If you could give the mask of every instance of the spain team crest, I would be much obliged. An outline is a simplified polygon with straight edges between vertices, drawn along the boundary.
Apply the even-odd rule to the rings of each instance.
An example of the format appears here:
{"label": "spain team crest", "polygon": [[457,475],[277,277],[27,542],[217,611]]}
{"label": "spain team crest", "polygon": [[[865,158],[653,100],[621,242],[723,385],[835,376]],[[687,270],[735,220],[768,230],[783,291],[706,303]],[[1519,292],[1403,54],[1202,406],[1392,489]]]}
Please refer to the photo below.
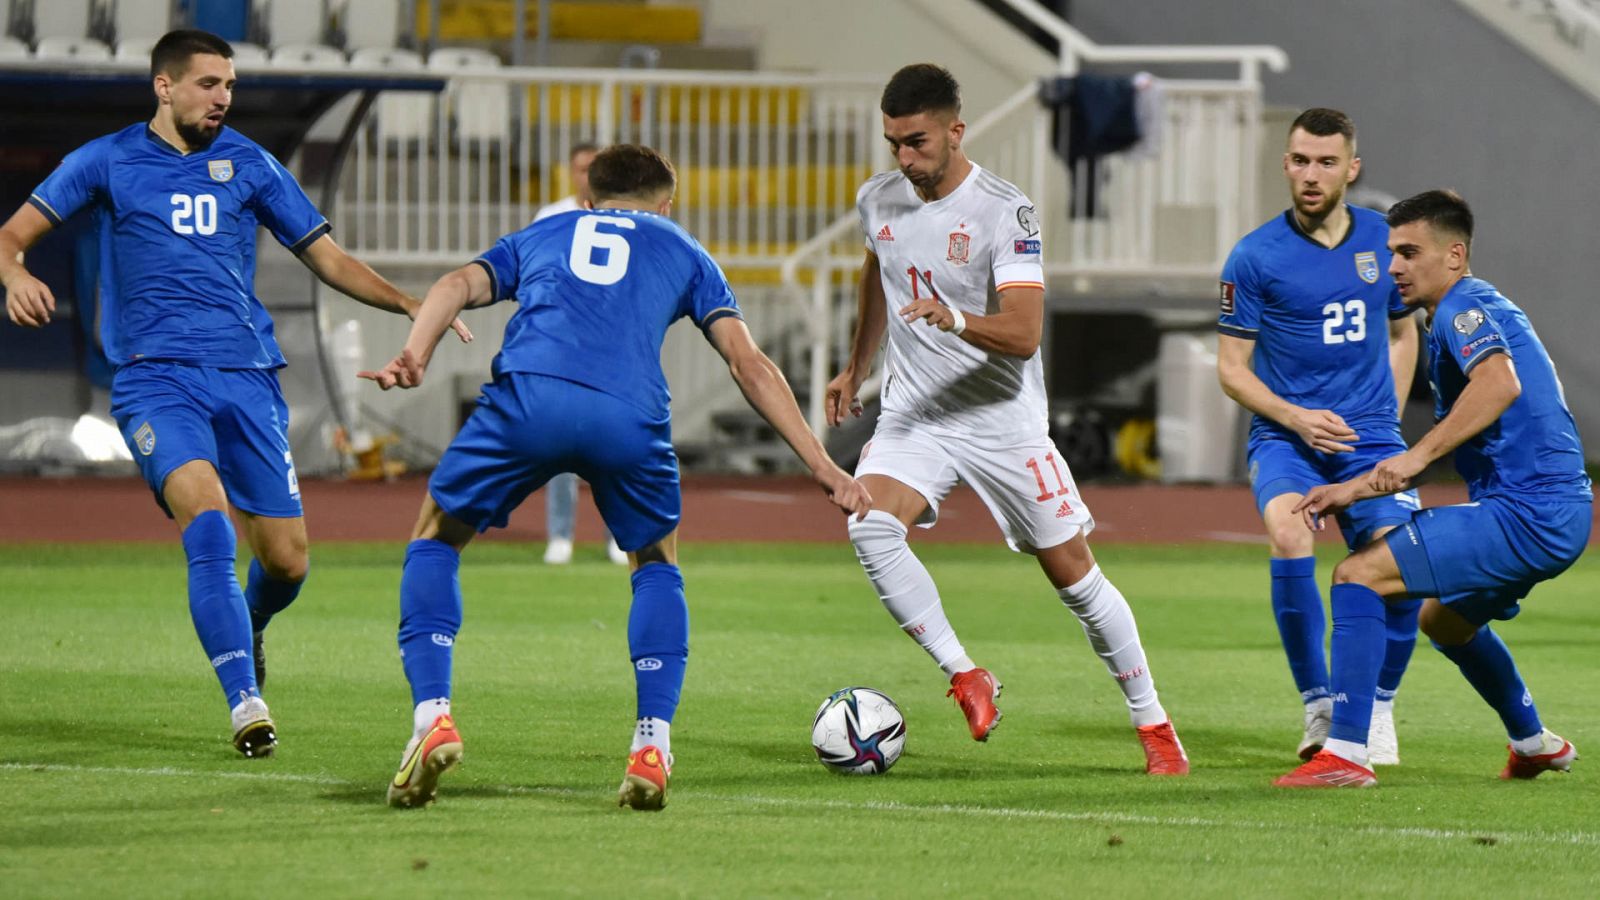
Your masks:
{"label": "spain team crest", "polygon": [[1364,281],[1370,284],[1376,283],[1380,274],[1375,252],[1356,252],[1354,259],[1359,277]]}
{"label": "spain team crest", "polygon": [[146,422],[141,425],[134,435],[134,443],[141,455],[148,456],[153,452],[156,442],[156,437],[150,424]]}
{"label": "spain team crest", "polygon": [[947,261],[957,265],[965,265],[969,262],[970,242],[970,235],[960,232],[954,232],[949,235]]}
{"label": "spain team crest", "polygon": [[234,174],[233,164],[231,160],[215,160],[207,162],[209,174],[213,181],[220,182],[227,182],[231,180]]}

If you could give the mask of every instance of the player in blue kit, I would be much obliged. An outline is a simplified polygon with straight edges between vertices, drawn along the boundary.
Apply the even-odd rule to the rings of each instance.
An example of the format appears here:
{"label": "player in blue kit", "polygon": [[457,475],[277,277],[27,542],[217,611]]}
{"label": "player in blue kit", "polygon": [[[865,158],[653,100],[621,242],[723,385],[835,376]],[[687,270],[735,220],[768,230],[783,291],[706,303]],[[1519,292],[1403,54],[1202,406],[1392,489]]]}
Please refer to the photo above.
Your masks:
{"label": "player in blue kit", "polygon": [[[1304,111],[1291,125],[1283,164],[1293,207],[1240,240],[1224,266],[1220,295],[1218,374],[1225,393],[1253,413],[1247,448],[1251,486],[1269,537],[1272,606],[1291,671],[1304,706],[1304,731],[1297,753],[1307,760],[1323,747],[1331,723],[1333,701],[1324,646],[1326,620],[1316,579],[1312,537],[1292,510],[1311,487],[1348,478],[1405,449],[1397,414],[1413,378],[1418,339],[1410,314],[1387,275],[1386,227],[1380,214],[1344,203],[1345,192],[1361,171],[1353,122],[1338,110],[1315,108]],[[1378,684],[1381,702],[1374,717],[1374,762],[1399,763],[1391,704],[1415,644],[1418,601],[1391,605],[1387,634],[1378,636],[1385,658]],[[1352,551],[1407,520],[1418,505],[1414,492],[1404,492],[1357,504],[1340,517],[1341,532]]]}
{"label": "player in blue kit", "polygon": [[[253,291],[256,229],[262,225],[326,283],[371,306],[407,314],[419,305],[341,249],[328,235],[329,226],[287,171],[266,150],[223,125],[235,84],[231,46],[209,32],[169,32],[151,50],[152,81],[158,104],[154,118],[90,142],[68,155],[0,231],[0,269],[10,321],[34,328],[47,324],[56,305],[51,290],[23,267],[21,254],[51,228],[87,207],[96,216],[100,238],[100,340],[115,367],[111,411],[159,503],[180,527],[188,565],[189,606],[197,633],[230,704],[234,744],[246,757],[270,756],[276,744],[276,729],[258,692],[265,673],[260,641],[268,621],[295,600],[308,571],[308,550],[299,489],[287,439],[287,409],[275,371],[286,364],[274,338],[272,321]],[[227,508],[235,506],[254,557],[242,592],[235,573],[236,536]]]}
{"label": "player in blue kit", "polygon": [[401,353],[380,371],[359,373],[385,388],[418,386],[440,336],[462,308],[513,298],[518,303],[477,408],[439,461],[408,547],[401,581],[399,645],[414,702],[414,731],[387,794],[391,806],[418,807],[434,800],[439,777],[461,758],[463,744],[450,713],[452,649],[462,618],[459,555],[476,533],[506,524],[512,511],[532,492],[562,471],[587,480],[606,525],[629,558],[633,598],[627,633],[636,682],[637,718],[619,804],[653,810],[664,806],[671,763],[670,725],[679,702],[688,651],[688,610],[675,550],[680,504],[677,464],[671,441],[668,392],[659,359],[665,332],[677,319],[689,316],[723,357],[747,400],[791,446],[835,505],[859,516],[870,510],[871,496],[832,461],[811,433],[782,374],[752,341],[733,294],[719,268],[694,239],[667,217],[677,182],[671,164],[650,148],[620,144],[599,152],[589,168],[594,208],[552,215],[503,238],[484,254],[433,285]]}
{"label": "player in blue kit", "polygon": [[1549,770],[1567,771],[1578,754],[1572,744],[1546,729],[1506,646],[1487,623],[1512,618],[1534,586],[1561,573],[1581,556],[1591,531],[1593,495],[1580,439],[1552,361],[1522,310],[1469,270],[1473,218],[1468,204],[1453,192],[1434,190],[1403,200],[1389,211],[1391,272],[1407,304],[1428,312],[1429,381],[1435,400],[1436,425],[1412,447],[1346,482],[1313,488],[1296,507],[1313,529],[1323,518],[1364,500],[1402,490],[1433,461],[1454,450],[1454,464],[1468,486],[1469,503],[1415,512],[1407,524],[1346,558],[1333,572],[1333,690],[1348,697],[1335,708],[1331,736],[1323,751],[1274,783],[1286,787],[1369,786],[1377,782],[1366,762],[1366,734],[1386,602],[1426,597],[1420,627],[1500,717],[1510,738],[1510,757],[1499,777],[1529,779]]}

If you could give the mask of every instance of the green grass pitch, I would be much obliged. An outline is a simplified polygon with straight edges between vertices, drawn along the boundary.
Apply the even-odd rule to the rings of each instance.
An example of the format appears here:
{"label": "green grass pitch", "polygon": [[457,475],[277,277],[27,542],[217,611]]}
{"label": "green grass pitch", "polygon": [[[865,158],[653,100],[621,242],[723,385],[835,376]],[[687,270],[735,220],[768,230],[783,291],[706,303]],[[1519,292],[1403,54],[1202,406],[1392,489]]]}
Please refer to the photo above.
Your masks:
{"label": "green grass pitch", "polygon": [[[987,745],[972,743],[936,669],[879,608],[847,545],[686,545],[682,551],[693,624],[690,672],[674,733],[677,767],[666,811],[648,815],[614,807],[634,711],[626,648],[627,577],[601,561],[547,569],[532,546],[495,543],[470,548],[462,570],[467,619],[456,650],[456,710],[467,752],[430,810],[389,810],[383,794],[410,728],[410,703],[394,644],[401,545],[318,545],[306,594],[269,632],[269,699],[283,741],[276,759],[244,761],[229,746],[226,710],[188,621],[181,551],[174,546],[13,546],[0,548],[0,795],[0,881],[7,896],[953,896],[1593,896],[1600,884],[1600,757],[1526,784],[1498,782],[1505,741],[1496,719],[1441,655],[1420,645],[1396,706],[1403,766],[1382,770],[1374,791],[1284,792],[1269,782],[1292,766],[1300,713],[1269,613],[1262,548],[1100,546],[1101,563],[1134,605],[1162,697],[1189,749],[1195,772],[1186,779],[1148,779],[1117,690],[1032,562],[997,547],[920,547],[970,653],[1005,681],[1004,721]],[[1600,561],[1590,558],[1532,595],[1521,618],[1501,627],[1551,727],[1600,755]],[[908,750],[891,773],[874,779],[835,776],[815,762],[807,737],[813,709],[834,688],[871,685],[897,699],[908,717]]]}

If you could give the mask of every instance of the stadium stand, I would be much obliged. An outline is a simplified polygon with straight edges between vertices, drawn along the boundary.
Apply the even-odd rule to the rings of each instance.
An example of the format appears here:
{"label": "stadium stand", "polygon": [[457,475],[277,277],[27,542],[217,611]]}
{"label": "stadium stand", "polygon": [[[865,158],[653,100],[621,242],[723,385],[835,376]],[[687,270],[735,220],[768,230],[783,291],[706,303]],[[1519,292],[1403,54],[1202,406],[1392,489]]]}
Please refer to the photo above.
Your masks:
{"label": "stadium stand", "polygon": [[[435,118],[434,96],[430,93],[394,91],[383,93],[377,98],[373,115],[375,136],[382,143],[428,140],[432,135]],[[366,47],[353,51],[349,63],[352,69],[398,72],[424,69],[423,59],[414,52],[398,48]]]}
{"label": "stadium stand", "polygon": [[157,37],[134,36],[132,37],[119,37],[116,43],[113,58],[118,61],[141,62],[148,62]]}
{"label": "stadium stand", "polygon": [[[452,113],[454,139],[459,146],[477,142],[498,145],[510,140],[510,88],[506,83],[453,79],[447,95]],[[489,51],[473,48],[443,48],[432,52],[427,59],[427,68],[441,74],[471,73],[501,68],[500,59]]]}
{"label": "stadium stand", "polygon": [[288,45],[275,45],[271,51],[269,61],[274,68],[339,68],[347,65],[343,53],[334,47],[318,44],[290,44]]}
{"label": "stadium stand", "polygon": [[111,21],[112,36],[117,43],[120,54],[122,43],[131,39],[148,39],[146,49],[171,28],[171,5],[169,0],[112,0]]}
{"label": "stadium stand", "polygon": [[36,43],[48,38],[66,38],[81,39],[90,37],[94,16],[94,3],[90,0],[35,0],[31,7],[31,35]]}
{"label": "stadium stand", "polygon": [[397,47],[402,19],[400,0],[344,0],[335,14],[343,36],[344,47],[350,51],[366,49],[380,49]]}
{"label": "stadium stand", "polygon": [[329,14],[326,0],[258,0],[255,7],[265,32],[267,45],[274,48],[308,45],[326,44],[329,31]]}
{"label": "stadium stand", "polygon": [[100,61],[111,59],[111,52],[109,47],[101,41],[85,37],[49,36],[39,38],[35,47],[35,57],[40,60]]}
{"label": "stadium stand", "polygon": [[0,38],[0,60],[16,60],[28,58],[30,52],[26,43],[14,37],[5,36]]}

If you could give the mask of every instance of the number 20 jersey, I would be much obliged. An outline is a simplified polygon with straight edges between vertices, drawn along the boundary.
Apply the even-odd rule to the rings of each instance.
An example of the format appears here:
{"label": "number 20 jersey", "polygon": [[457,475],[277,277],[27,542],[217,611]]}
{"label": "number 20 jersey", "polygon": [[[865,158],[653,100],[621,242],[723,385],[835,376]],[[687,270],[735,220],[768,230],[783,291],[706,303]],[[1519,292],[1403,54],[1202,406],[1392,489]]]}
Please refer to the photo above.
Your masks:
{"label": "number 20 jersey", "polygon": [[904,306],[934,294],[946,304],[971,316],[997,313],[999,293],[1010,288],[1043,287],[1040,229],[1032,203],[1018,188],[974,164],[967,177],[949,195],[929,203],[917,196],[910,181],[899,170],[873,176],[858,191],[857,206],[867,250],[877,255],[887,307],[887,345],[882,406],[885,415],[902,415],[932,430],[961,434],[979,434],[999,439],[1036,437],[1046,433],[1048,412],[1039,350],[1026,358],[988,352],[920,320],[908,324],[897,313]]}
{"label": "number 20 jersey", "polygon": [[261,146],[225,126],[207,148],[184,155],[142,122],[94,140],[71,152],[35,191],[28,201],[56,226],[86,206],[98,215],[101,341],[109,360],[119,366],[146,359],[220,368],[276,368],[284,365],[268,313],[253,293],[257,224],[265,226],[279,242],[298,254],[328,231],[329,225],[285,168]]}
{"label": "number 20 jersey", "polygon": [[[1300,230],[1291,210],[1255,229],[1237,243],[1221,271],[1219,333],[1255,341],[1253,364],[1255,374],[1279,397],[1307,409],[1331,409],[1360,434],[1363,422],[1374,428],[1394,428],[1398,417],[1393,379],[1389,361],[1388,319],[1410,316],[1388,273],[1387,226],[1382,215],[1366,208],[1347,207],[1352,220],[1343,241],[1329,249]],[[1252,434],[1283,429],[1258,415],[1252,421]]]}

